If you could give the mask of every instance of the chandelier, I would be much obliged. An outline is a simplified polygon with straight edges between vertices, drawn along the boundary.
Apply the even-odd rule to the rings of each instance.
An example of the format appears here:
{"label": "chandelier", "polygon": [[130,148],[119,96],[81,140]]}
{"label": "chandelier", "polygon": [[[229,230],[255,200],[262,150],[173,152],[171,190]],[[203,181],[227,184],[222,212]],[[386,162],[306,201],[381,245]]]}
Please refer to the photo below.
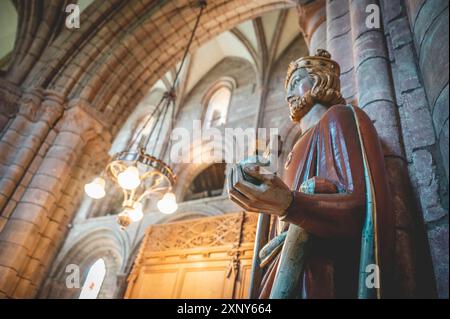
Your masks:
{"label": "chandelier", "polygon": [[[94,199],[102,199],[106,194],[105,188],[107,180],[111,182],[122,190],[123,194],[122,210],[117,217],[117,221],[123,230],[132,223],[140,221],[143,217],[143,199],[150,197],[158,197],[157,207],[160,212],[166,214],[173,214],[178,207],[175,195],[172,190],[176,177],[170,165],[164,162],[161,158],[169,147],[170,143],[163,143],[167,148],[161,147],[159,154],[156,156],[156,148],[164,126],[169,116],[169,133],[172,128],[175,106],[175,87],[181,70],[186,59],[202,14],[207,1],[199,1],[200,10],[194,27],[180,65],[173,80],[171,88],[163,94],[162,98],[124,150],[115,154],[99,176],[84,186],[85,194]],[[144,129],[149,131],[149,134],[143,134]],[[146,152],[151,148],[150,154]],[[135,143],[140,138],[139,144]]]}

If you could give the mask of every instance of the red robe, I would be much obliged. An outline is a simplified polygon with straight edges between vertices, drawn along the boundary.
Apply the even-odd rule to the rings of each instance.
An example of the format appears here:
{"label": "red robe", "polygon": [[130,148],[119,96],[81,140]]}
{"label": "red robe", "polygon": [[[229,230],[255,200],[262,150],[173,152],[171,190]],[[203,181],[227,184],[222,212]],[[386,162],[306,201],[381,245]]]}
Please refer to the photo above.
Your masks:
{"label": "red robe", "polygon": [[[368,197],[367,192],[370,187],[374,198],[375,238],[374,251],[377,257],[380,272],[382,297],[392,296],[391,280],[393,247],[394,241],[393,217],[390,207],[390,199],[383,155],[379,139],[371,120],[360,108],[338,105],[330,108],[316,125],[302,135],[288,157],[283,174],[283,181],[293,189],[294,199],[281,220],[300,226],[313,237],[312,246],[306,260],[301,289],[302,298],[354,298],[358,296],[359,265],[361,253],[361,235],[365,220]],[[304,181],[317,176],[335,185],[338,192],[331,194],[309,194],[298,191],[300,186]],[[260,298],[269,298],[279,261],[280,253],[266,266],[260,292]],[[366,187],[364,162],[370,173],[370,186]],[[363,161],[363,153],[367,161]],[[360,136],[363,144],[361,148]]]}

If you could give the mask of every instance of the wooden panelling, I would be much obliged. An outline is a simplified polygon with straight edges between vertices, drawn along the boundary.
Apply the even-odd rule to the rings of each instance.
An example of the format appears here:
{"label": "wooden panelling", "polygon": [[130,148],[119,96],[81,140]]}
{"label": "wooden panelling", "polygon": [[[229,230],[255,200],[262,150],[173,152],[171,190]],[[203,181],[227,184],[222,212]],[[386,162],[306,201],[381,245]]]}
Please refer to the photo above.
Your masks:
{"label": "wooden panelling", "polygon": [[128,280],[128,286],[125,298],[179,298],[188,299],[211,298],[247,298],[249,284],[257,215],[242,212],[215,217],[211,217],[173,223],[151,226],[147,231],[134,266]]}

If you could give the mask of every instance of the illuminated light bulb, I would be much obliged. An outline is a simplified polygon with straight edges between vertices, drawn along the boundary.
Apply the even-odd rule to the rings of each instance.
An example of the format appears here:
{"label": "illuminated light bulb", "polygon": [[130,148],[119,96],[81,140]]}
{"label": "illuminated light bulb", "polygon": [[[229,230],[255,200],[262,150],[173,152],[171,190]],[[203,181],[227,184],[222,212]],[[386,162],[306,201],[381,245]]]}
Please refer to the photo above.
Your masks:
{"label": "illuminated light bulb", "polygon": [[138,202],[137,202],[132,209],[128,210],[128,214],[129,216],[133,222],[137,222],[141,220],[142,219],[144,215],[143,216],[142,204]]}
{"label": "illuminated light bulb", "polygon": [[178,206],[176,202],[176,197],[174,196],[176,195],[171,192],[164,194],[163,198],[157,202],[157,206],[160,212],[166,214],[171,214],[175,212],[177,210]]}
{"label": "illuminated light bulb", "polygon": [[105,180],[100,177],[96,177],[92,182],[85,185],[84,188],[86,194],[90,197],[94,199],[100,199],[104,197],[105,195]]}
{"label": "illuminated light bulb", "polygon": [[127,190],[131,190],[136,189],[139,185],[140,183],[139,172],[136,166],[129,166],[128,168],[119,174],[118,175],[118,182],[121,187]]}

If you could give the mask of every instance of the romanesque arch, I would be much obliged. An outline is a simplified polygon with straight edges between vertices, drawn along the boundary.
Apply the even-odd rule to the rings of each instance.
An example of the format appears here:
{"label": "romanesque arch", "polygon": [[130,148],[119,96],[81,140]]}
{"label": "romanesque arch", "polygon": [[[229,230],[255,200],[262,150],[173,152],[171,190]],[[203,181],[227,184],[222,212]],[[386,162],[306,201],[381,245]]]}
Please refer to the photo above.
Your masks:
{"label": "romanesque arch", "polygon": [[[117,275],[124,272],[129,252],[129,244],[120,232],[106,228],[104,229],[95,229],[79,235],[78,238],[72,238],[73,244],[65,246],[61,252],[60,256],[55,262],[53,269],[48,278],[40,294],[40,297],[51,298],[78,298],[90,267],[100,258],[104,260],[106,268],[106,275],[99,293],[98,298],[115,298],[119,291],[121,280]],[[73,273],[71,266],[77,267],[80,276],[78,280],[79,286],[68,286],[67,281],[68,275]]]}

